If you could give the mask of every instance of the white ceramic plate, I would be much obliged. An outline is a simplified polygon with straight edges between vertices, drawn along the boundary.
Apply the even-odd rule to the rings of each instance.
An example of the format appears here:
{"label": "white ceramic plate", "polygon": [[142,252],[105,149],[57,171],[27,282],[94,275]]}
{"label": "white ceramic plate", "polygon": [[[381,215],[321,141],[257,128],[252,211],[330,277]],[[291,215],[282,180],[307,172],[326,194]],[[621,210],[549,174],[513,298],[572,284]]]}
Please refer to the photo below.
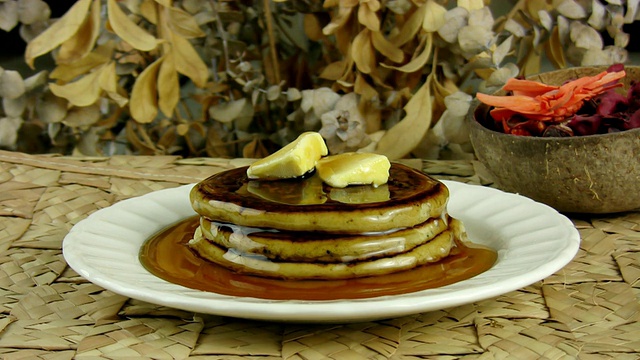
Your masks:
{"label": "white ceramic plate", "polygon": [[442,309],[490,298],[527,286],[552,274],[572,260],[578,249],[581,238],[570,220],[549,207],[524,197],[490,188],[448,181],[444,181],[450,190],[449,213],[462,220],[472,241],[498,250],[498,258],[494,266],[486,272],[467,280],[439,288],[399,295],[353,300],[309,301],[287,301],[228,296],[191,289],[168,282],[153,275],[143,268],[138,258],[140,248],[147,239],[162,229],[194,214],[187,196],[192,185],[158,191],[139,197],[125,200],[96,212],[73,227],[63,241],[63,253],[68,264],[83,277],[104,288],[125,296],[157,304],[196,312],[263,320],[313,322],[347,322],[380,319]]}

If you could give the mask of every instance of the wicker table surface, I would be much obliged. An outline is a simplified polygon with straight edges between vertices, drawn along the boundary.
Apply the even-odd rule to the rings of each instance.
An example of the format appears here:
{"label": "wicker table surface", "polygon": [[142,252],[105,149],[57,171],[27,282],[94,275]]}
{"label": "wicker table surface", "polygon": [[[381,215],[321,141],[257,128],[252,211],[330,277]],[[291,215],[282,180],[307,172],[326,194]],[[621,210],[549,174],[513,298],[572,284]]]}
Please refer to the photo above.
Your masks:
{"label": "wicker table surface", "polygon": [[[62,240],[73,225],[95,211],[124,199],[163,189],[196,182],[215,172],[246,164],[245,159],[184,159],[166,156],[121,156],[106,158],[87,158],[29,155],[0,150],[0,347],[2,359],[140,358],[161,359],[203,358],[212,359],[498,359],[640,359],[640,212],[601,216],[584,216],[571,218],[582,236],[581,248],[575,259],[563,269],[543,281],[499,297],[463,306],[381,321],[345,324],[304,324],[270,323],[187,312],[130,299],[103,289],[82,278],[66,264],[61,251]],[[464,161],[429,161],[411,160],[411,164],[437,177],[490,186],[491,181],[477,163]]]}

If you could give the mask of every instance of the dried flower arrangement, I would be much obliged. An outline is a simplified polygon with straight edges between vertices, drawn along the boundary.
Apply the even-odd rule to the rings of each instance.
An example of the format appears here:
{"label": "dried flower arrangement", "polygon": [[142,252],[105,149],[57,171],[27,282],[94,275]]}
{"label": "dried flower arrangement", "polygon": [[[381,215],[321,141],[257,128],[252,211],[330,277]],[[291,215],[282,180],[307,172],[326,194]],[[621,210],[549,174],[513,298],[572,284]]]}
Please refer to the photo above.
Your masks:
{"label": "dried flower arrangement", "polygon": [[[622,27],[637,20],[639,1],[518,0],[506,15],[495,18],[483,0],[294,0],[254,1],[192,0],[79,0],[60,18],[53,21],[46,3],[41,0],[1,0],[0,5],[0,29],[7,31],[17,26],[26,42],[25,61],[34,68],[36,59],[49,53],[56,65],[24,79],[18,71],[0,68],[0,147],[19,151],[95,155],[122,153],[145,154],[174,154],[184,156],[263,157],[308,130],[320,131],[332,153],[365,149],[396,158],[411,156],[430,158],[473,157],[463,120],[475,92],[494,92],[510,78],[539,72],[543,60],[560,69],[567,66],[624,63],[629,36]],[[602,36],[612,39],[606,46]]]}

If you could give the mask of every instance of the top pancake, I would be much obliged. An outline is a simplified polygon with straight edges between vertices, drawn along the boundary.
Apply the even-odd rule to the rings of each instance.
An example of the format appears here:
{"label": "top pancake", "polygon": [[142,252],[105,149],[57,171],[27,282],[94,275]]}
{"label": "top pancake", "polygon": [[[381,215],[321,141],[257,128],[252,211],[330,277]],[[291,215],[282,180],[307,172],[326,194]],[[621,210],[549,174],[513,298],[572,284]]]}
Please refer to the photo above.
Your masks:
{"label": "top pancake", "polygon": [[392,163],[388,183],[376,188],[369,185],[350,186],[343,189],[334,188],[322,183],[317,175],[302,179],[274,180],[249,180],[246,175],[247,167],[242,167],[215,174],[195,185],[190,194],[191,204],[197,213],[211,220],[245,226],[291,231],[317,231],[350,234],[386,231],[413,226],[444,214],[449,194],[445,185],[421,172],[401,164]]}

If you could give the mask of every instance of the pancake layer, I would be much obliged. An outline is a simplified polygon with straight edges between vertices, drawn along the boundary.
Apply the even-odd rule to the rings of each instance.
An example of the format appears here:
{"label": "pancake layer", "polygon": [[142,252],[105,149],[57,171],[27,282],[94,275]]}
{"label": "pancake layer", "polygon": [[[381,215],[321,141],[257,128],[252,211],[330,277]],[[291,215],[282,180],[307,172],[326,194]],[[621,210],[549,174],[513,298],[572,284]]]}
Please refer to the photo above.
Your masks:
{"label": "pancake layer", "polygon": [[273,181],[249,180],[246,175],[246,167],[225,171],[214,175],[195,185],[190,194],[191,204],[195,211],[202,216],[213,221],[224,222],[248,227],[267,228],[290,231],[314,231],[341,234],[358,234],[364,232],[381,232],[410,227],[423,223],[431,218],[438,218],[444,212],[448,198],[448,189],[443,184],[419,171],[400,164],[395,163],[391,166],[388,184],[377,188],[370,185],[362,185],[377,195],[373,200],[358,201],[356,196],[343,195],[339,197],[331,194],[343,194],[325,184],[318,183],[316,175],[306,179],[297,179]]}

